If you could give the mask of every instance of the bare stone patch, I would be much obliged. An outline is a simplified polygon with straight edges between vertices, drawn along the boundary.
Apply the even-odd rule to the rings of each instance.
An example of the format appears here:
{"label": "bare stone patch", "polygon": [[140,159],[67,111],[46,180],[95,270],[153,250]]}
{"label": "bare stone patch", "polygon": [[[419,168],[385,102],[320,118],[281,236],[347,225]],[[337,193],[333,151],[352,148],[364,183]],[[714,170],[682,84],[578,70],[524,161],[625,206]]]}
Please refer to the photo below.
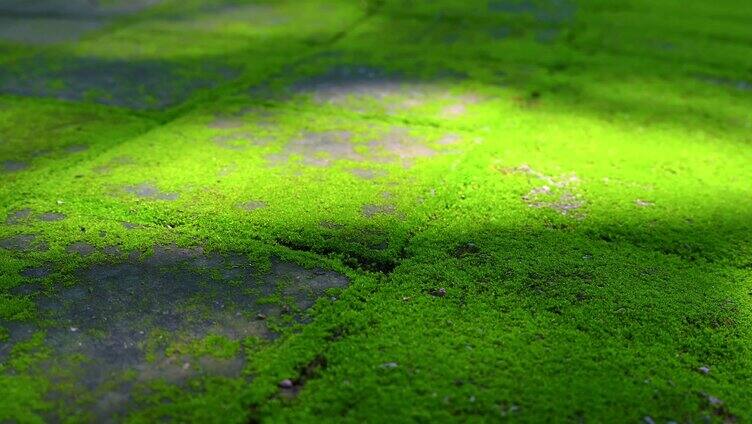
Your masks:
{"label": "bare stone patch", "polygon": [[44,157],[52,153],[52,149],[38,149],[31,152],[31,156],[34,158]]}
{"label": "bare stone patch", "polygon": [[154,185],[147,183],[143,183],[132,186],[127,186],[123,189],[128,193],[135,195],[135,197],[159,200],[172,201],[176,200],[179,196],[179,194],[175,193],[162,192]]}
{"label": "bare stone patch", "polygon": [[537,31],[535,35],[535,39],[540,43],[546,44],[554,42],[558,37],[560,33],[560,30],[555,28],[548,28]]}
{"label": "bare stone patch", "polygon": [[71,153],[71,154],[75,153],[79,153],[88,150],[89,146],[84,144],[74,144],[76,145],[72,145],[68,146],[64,149],[66,153]]}
{"label": "bare stone patch", "polygon": [[542,193],[537,191],[535,189],[523,197],[523,200],[530,206],[536,208],[546,208],[555,210],[563,215],[567,215],[571,212],[581,208],[584,204],[584,201],[580,200],[576,195],[566,192],[559,194],[558,197],[550,197],[551,192],[548,190]]}
{"label": "bare stone patch", "polygon": [[[41,287],[38,283],[24,283],[10,289],[10,293],[17,296],[30,296],[40,291]],[[0,360],[2,360],[3,350],[0,345]],[[27,277],[30,278],[35,278],[33,277]]]}
{"label": "bare stone patch", "polygon": [[46,212],[35,216],[33,211],[29,208],[24,208],[24,209],[13,211],[7,217],[5,223],[9,225],[27,224],[36,219],[37,220],[45,222],[54,222],[63,220],[67,217],[65,214],[54,212]]}
{"label": "bare stone patch", "polygon": [[462,139],[462,137],[456,134],[447,134],[440,139],[436,142],[440,145],[455,145],[459,143]]}
{"label": "bare stone patch", "polygon": [[0,11],[3,15],[26,16],[43,16],[74,17],[113,17],[135,13],[158,3],[161,0],[45,0],[25,1],[3,0],[0,4]]}
{"label": "bare stone patch", "polygon": [[[575,3],[570,0],[545,0],[541,1],[529,0],[491,0],[488,5],[489,12],[516,15],[525,15],[533,18],[540,26],[535,32],[535,40],[541,43],[550,43],[556,40],[559,36],[564,25],[573,21],[577,11],[577,7]],[[503,27],[498,29],[498,35],[491,33],[496,38],[504,38],[511,34],[509,28]]]}
{"label": "bare stone patch", "polygon": [[421,141],[411,136],[406,128],[396,127],[390,130],[386,135],[378,140],[368,143],[371,148],[386,155],[388,160],[389,156],[395,156],[403,161],[403,165],[408,166],[411,164],[413,159],[433,156],[437,151],[421,143]]}
{"label": "bare stone patch", "polygon": [[252,211],[258,209],[266,208],[267,207],[267,203],[263,201],[256,200],[252,200],[252,201],[245,202],[240,205],[241,209],[248,211]]}
{"label": "bare stone patch", "polygon": [[17,61],[0,69],[0,92],[15,95],[39,97],[48,97],[74,101],[90,101],[108,105],[126,107],[137,109],[161,109],[183,101],[195,91],[213,87],[235,75],[236,71],[219,65],[205,64],[200,68],[200,73],[185,73],[180,63],[156,60],[142,60],[136,61],[108,59],[94,57],[58,56],[43,52]]}
{"label": "bare stone patch", "polygon": [[543,1],[525,0],[490,0],[488,8],[489,12],[496,13],[500,13],[526,15],[532,16],[535,20],[545,24],[560,24],[568,22],[572,20],[576,12],[576,5],[569,0],[547,0]]}
{"label": "bare stone patch", "polygon": [[509,38],[513,33],[512,29],[505,26],[494,28],[489,31],[489,34],[493,39],[500,40]]}
{"label": "bare stone patch", "polygon": [[335,103],[341,103],[351,97],[382,99],[399,93],[405,81],[401,78],[387,75],[384,71],[364,66],[351,66],[344,65],[333,67],[325,73],[302,80],[292,86],[292,92],[297,93],[311,93],[318,102]]}
{"label": "bare stone patch", "polygon": [[0,16],[0,39],[13,42],[28,44],[50,44],[77,40],[87,33],[100,28],[105,24],[103,20],[87,18],[75,19],[48,17],[15,18]]}
{"label": "bare stone patch", "polygon": [[303,161],[306,165],[315,166],[329,166],[333,160],[347,160],[356,161],[363,160],[363,156],[355,151],[354,146],[351,142],[352,136],[350,132],[344,131],[326,131],[322,132],[306,132],[286,145],[284,149],[281,153],[272,155],[267,158],[273,163],[283,163],[289,160],[293,155],[299,155],[303,157]]}
{"label": "bare stone patch", "polygon": [[[37,371],[41,374],[54,367],[71,371],[65,382],[95,393],[94,400],[81,406],[101,419],[130,408],[132,382],[144,382],[156,379],[178,384],[200,375],[240,375],[244,360],[240,354],[232,357],[196,356],[181,348],[208,336],[239,340],[249,337],[272,339],[276,336],[267,323],[271,321],[283,324],[287,318],[302,323],[306,321],[305,311],[331,288],[345,288],[349,282],[345,276],[323,269],[305,269],[296,264],[272,258],[271,271],[259,273],[244,255],[207,253],[200,247],[155,246],[152,253],[144,256],[137,255],[116,263],[96,264],[78,272],[79,285],[69,287],[56,286],[51,292],[32,293],[43,321],[39,328],[46,331],[46,344],[53,354],[46,365]],[[33,332],[12,331],[9,343],[4,343],[6,351]],[[266,298],[284,299],[282,304],[271,302]],[[73,364],[70,358],[86,358]],[[134,377],[128,380],[121,378],[127,374]]]}
{"label": "bare stone patch", "polygon": [[117,246],[112,245],[110,246],[105,246],[102,251],[105,255],[112,256],[120,256],[122,253],[121,249]]}
{"label": "bare stone patch", "polygon": [[552,177],[535,170],[527,165],[524,164],[515,168],[503,168],[499,170],[504,174],[515,173],[526,174],[544,182],[545,184],[532,189],[521,199],[532,208],[545,208],[554,210],[564,215],[573,216],[578,219],[584,219],[584,214],[576,212],[587,203],[582,199],[573,191],[575,187],[579,182],[579,178],[573,174],[557,177]]}
{"label": "bare stone patch", "polygon": [[48,212],[44,213],[39,216],[39,220],[47,222],[52,222],[64,220],[67,216],[65,214],[53,212]]}
{"label": "bare stone patch", "polygon": [[209,128],[218,129],[233,129],[242,127],[245,124],[243,120],[237,117],[216,117],[208,126]]}
{"label": "bare stone patch", "polygon": [[75,253],[84,256],[88,256],[93,253],[96,249],[96,247],[88,243],[82,242],[75,242],[67,247],[67,251],[71,253]]}
{"label": "bare stone patch", "polygon": [[292,94],[309,95],[315,103],[344,107],[357,112],[384,112],[392,114],[411,109],[422,105],[432,96],[438,95],[442,91],[434,87],[431,83],[413,78],[408,78],[397,73],[367,66],[349,65],[338,65],[330,68],[324,73],[304,78],[293,85],[289,90]]}
{"label": "bare stone patch", "polygon": [[154,0],[114,1],[80,0],[41,0],[37,1],[0,1],[0,39],[16,42],[35,44],[45,44],[74,41],[90,31],[100,28],[115,17],[134,13],[158,2]]}
{"label": "bare stone patch", "polygon": [[745,80],[705,75],[698,75],[697,78],[704,82],[709,84],[733,89],[734,90],[747,92],[752,91],[752,81]]}
{"label": "bare stone patch", "polygon": [[138,229],[143,227],[142,225],[134,223],[128,222],[121,222],[121,224],[125,229],[130,230]]}
{"label": "bare stone patch", "polygon": [[49,265],[43,265],[45,266],[32,267],[26,268],[21,271],[20,275],[24,277],[29,278],[37,279],[44,278],[51,274],[52,271]]}
{"label": "bare stone patch", "polygon": [[[439,85],[425,80],[404,77],[396,73],[366,66],[346,65],[338,65],[321,74],[309,77],[299,81],[290,88],[291,93],[311,96],[315,103],[344,107],[355,112],[371,112],[395,114],[421,106],[431,99],[439,99],[453,101],[452,105],[446,107],[440,116],[447,117],[456,117],[465,113],[467,105],[477,102],[477,97],[470,95],[455,95],[449,93]],[[454,74],[446,74],[436,78],[456,78],[465,76]]]}
{"label": "bare stone patch", "polygon": [[446,119],[450,119],[457,118],[466,114],[468,106],[476,104],[481,100],[479,95],[470,93],[466,93],[459,95],[452,95],[448,96],[453,102],[453,103],[443,108],[440,114],[440,116]]}
{"label": "bare stone patch", "polygon": [[442,110],[441,115],[446,118],[455,118],[464,115],[466,111],[466,105],[462,103],[457,103],[446,107]]}
{"label": "bare stone patch", "polygon": [[45,251],[49,248],[47,243],[38,239],[36,235],[30,234],[22,234],[13,236],[0,240],[0,248],[3,248],[7,250],[23,252],[38,251]]}
{"label": "bare stone patch", "polygon": [[8,160],[0,162],[3,171],[8,172],[16,172],[24,170],[28,168],[28,163],[20,161]]}
{"label": "bare stone patch", "polygon": [[413,159],[433,156],[437,151],[425,145],[421,140],[411,136],[406,128],[400,127],[393,127],[383,135],[371,141],[360,143],[353,142],[351,133],[347,131],[337,131],[307,132],[288,143],[280,153],[270,155],[266,158],[273,164],[285,163],[294,156],[302,156],[303,163],[310,166],[327,167],[335,161],[343,160],[355,162],[362,162],[370,160],[382,163],[400,160],[404,166],[410,166]]}
{"label": "bare stone patch", "polygon": [[362,215],[368,218],[372,218],[378,215],[394,215],[396,212],[396,207],[393,205],[385,205],[367,204],[362,207],[361,211]]}
{"label": "bare stone patch", "polygon": [[13,225],[29,221],[31,217],[32,210],[28,208],[24,208],[24,209],[13,211],[7,216],[5,223],[9,225]]}
{"label": "bare stone patch", "polygon": [[128,165],[132,165],[136,163],[132,158],[125,156],[121,156],[110,160],[107,164],[95,167],[94,172],[101,174],[105,174],[110,172],[114,169],[124,166]]}
{"label": "bare stone patch", "polygon": [[488,4],[488,11],[494,13],[510,13],[514,14],[527,13],[533,13],[536,9],[536,4],[529,0],[522,1],[516,0],[491,0]]}
{"label": "bare stone patch", "polygon": [[253,146],[265,145],[270,142],[270,138],[260,136],[250,133],[245,132],[243,133],[238,133],[213,137],[213,142],[218,146],[226,149],[235,150],[244,150]]}
{"label": "bare stone patch", "polygon": [[[197,7],[189,8],[184,12],[174,11],[169,15],[170,19],[183,21],[188,20],[193,22],[200,27],[204,26],[204,20],[208,19],[210,25],[218,21],[224,22],[229,24],[240,23],[253,26],[255,28],[274,27],[291,22],[292,18],[284,8],[279,8],[275,2],[248,2],[244,0],[221,0],[219,1],[204,1],[196,3]],[[319,12],[323,14],[326,10],[322,7]],[[197,19],[197,12],[201,17]]]}

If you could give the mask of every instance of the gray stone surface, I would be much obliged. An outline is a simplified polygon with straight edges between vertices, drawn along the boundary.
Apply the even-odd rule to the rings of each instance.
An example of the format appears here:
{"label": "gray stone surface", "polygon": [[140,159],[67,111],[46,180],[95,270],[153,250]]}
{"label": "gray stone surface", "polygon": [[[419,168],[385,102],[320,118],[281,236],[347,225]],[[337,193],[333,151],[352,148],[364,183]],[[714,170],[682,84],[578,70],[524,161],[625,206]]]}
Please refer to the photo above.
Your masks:
{"label": "gray stone surface", "polygon": [[109,0],[105,1],[91,0],[0,0],[0,40],[30,44],[49,44],[76,41],[86,34],[103,27],[115,18],[126,15],[136,13],[158,2],[158,0]]}
{"label": "gray stone surface", "polygon": [[[36,303],[43,322],[38,325],[2,323],[10,332],[10,340],[0,346],[0,358],[9,352],[14,344],[26,339],[36,330],[43,328],[47,331],[46,344],[53,354],[46,365],[70,371],[70,383],[79,390],[96,390],[96,405],[80,405],[102,417],[111,417],[127,408],[130,401],[132,383],[120,379],[124,373],[133,374],[136,382],[158,379],[178,384],[198,375],[239,376],[244,357],[222,358],[207,356],[196,357],[181,353],[171,354],[164,349],[172,343],[187,343],[211,335],[220,335],[233,340],[251,337],[272,339],[276,336],[266,323],[288,316],[299,322],[306,322],[305,311],[329,289],[346,287],[350,281],[343,275],[322,269],[308,269],[272,257],[271,269],[261,274],[244,255],[207,253],[200,247],[179,247],[172,245],[157,245],[149,255],[129,255],[129,259],[117,262],[96,264],[78,272],[75,286],[55,286],[52,291],[42,291],[41,287],[30,285],[24,290]],[[43,276],[47,267],[24,271],[30,277]],[[281,293],[285,303],[267,302],[264,297]],[[70,361],[74,357],[84,357],[84,362]]]}

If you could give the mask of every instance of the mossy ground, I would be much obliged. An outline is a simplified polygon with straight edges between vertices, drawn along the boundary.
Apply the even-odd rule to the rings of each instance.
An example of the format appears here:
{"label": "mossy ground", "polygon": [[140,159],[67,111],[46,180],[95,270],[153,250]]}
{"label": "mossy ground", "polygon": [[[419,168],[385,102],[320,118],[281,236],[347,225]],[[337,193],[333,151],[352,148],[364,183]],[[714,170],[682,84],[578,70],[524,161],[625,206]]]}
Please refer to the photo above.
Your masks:
{"label": "mossy ground", "polygon": [[[91,4],[71,2],[58,14],[41,15],[18,2],[0,1],[10,20],[98,20],[75,40],[7,35],[0,48],[0,218],[0,304],[0,421],[94,421],[108,416],[119,421],[266,422],[551,422],[744,422],[752,420],[752,144],[752,4],[737,1],[469,0],[460,1],[332,0],[278,1],[166,0],[143,10],[120,11],[115,0],[102,3],[91,18]],[[159,256],[160,248],[197,263],[212,255],[241,257],[261,275],[299,275],[292,262],[308,269],[309,277],[345,275],[348,287],[315,291],[316,305],[296,305],[295,278],[281,277],[275,291],[245,290],[259,308],[285,312],[267,319],[274,336],[172,333],[150,322],[136,352],[151,364],[168,357],[241,359],[243,373],[219,376],[207,371],[177,385],[159,376],[142,381],[129,369],[92,388],[77,385],[89,358],[56,350],[56,327],[70,325],[49,321],[41,302],[50,293],[77,293],[84,271],[128,262],[134,268]],[[209,265],[198,283],[244,284],[231,267]],[[125,409],[110,410],[98,400],[124,383],[129,390]],[[205,293],[184,306],[199,316],[214,299]],[[51,11],[65,2],[39,2]]]}

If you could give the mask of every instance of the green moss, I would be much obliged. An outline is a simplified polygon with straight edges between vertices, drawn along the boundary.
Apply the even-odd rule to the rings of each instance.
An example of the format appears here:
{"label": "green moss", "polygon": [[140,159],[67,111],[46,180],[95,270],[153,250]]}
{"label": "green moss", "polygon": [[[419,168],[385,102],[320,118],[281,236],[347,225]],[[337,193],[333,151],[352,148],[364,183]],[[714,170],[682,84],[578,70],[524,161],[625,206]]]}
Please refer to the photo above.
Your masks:
{"label": "green moss", "polygon": [[36,332],[30,339],[17,343],[13,347],[10,358],[8,362],[8,366],[20,372],[27,371],[32,366],[38,365],[40,361],[48,357],[50,353],[44,344],[45,332]]}
{"label": "green moss", "polygon": [[45,394],[51,385],[47,378],[34,375],[27,375],[26,373],[38,367],[42,360],[46,359],[49,353],[44,345],[44,333],[38,331],[28,340],[16,343],[11,350],[10,355],[4,363],[0,364],[0,395],[4,401],[0,403],[0,420],[24,422],[44,422],[41,413],[50,409],[50,404],[45,398]]}
{"label": "green moss", "polygon": [[45,382],[32,377],[22,376],[0,375],[0,395],[5,400],[0,405],[0,419],[10,421],[34,423],[41,423],[45,422],[39,412],[49,408],[49,404],[44,400],[44,396],[47,386]]}
{"label": "green moss", "polygon": [[247,383],[238,379],[209,378],[211,379],[198,380],[193,383],[190,391],[182,390],[178,387],[166,384],[155,383],[150,386],[148,390],[141,393],[137,400],[142,406],[141,410],[129,416],[126,421],[132,423],[144,423],[165,420],[199,422],[242,422],[248,413],[241,404],[234,402],[227,402],[227,400],[237,398],[242,392],[242,388]]}
{"label": "green moss", "polygon": [[[77,286],[82,268],[148,256],[155,245],[201,246],[208,252],[240,252],[262,275],[273,269],[271,257],[312,268],[333,269],[351,278],[348,288],[329,292],[297,322],[292,313],[266,322],[280,337],[272,341],[210,335],[198,338],[151,328],[141,350],[152,364],[163,354],[245,360],[244,378],[197,377],[181,385],[142,380],[131,370],[122,378],[142,388],[126,418],[132,421],[248,422],[393,421],[638,421],[749,421],[752,405],[744,383],[752,378],[750,271],[752,260],[752,152],[750,145],[752,8],[737,1],[442,1],[328,1],[234,2],[169,0],[141,14],[125,17],[75,43],[37,48],[1,45],[0,91],[6,93],[29,77],[45,97],[0,96],[0,164],[20,162],[27,168],[0,173],[0,222],[17,210],[31,209],[31,219],[0,224],[0,240],[32,233],[49,248],[24,252],[0,248],[0,340],[13,344],[0,376],[0,420],[31,422],[49,408],[44,395],[57,389],[74,390],[71,382],[51,384],[41,361],[52,356],[42,334],[17,342],[12,329],[19,323],[58,326],[36,311],[36,297],[22,293],[30,284],[48,288]],[[131,88],[125,97],[141,107],[110,106],[115,88],[69,76],[85,60],[107,69],[113,64],[138,70],[141,81],[117,81]],[[295,281],[282,281],[274,294],[248,287],[260,304],[297,308],[284,289]],[[144,183],[177,196],[175,200],[140,197],[127,189]],[[47,265],[53,270],[41,280],[22,275],[25,269]],[[285,378],[296,382],[296,397],[281,395],[278,383]],[[95,251],[86,257],[68,250],[75,241],[89,243]],[[311,94],[288,88],[315,88],[321,74],[335,75]],[[47,211],[66,215],[62,221],[44,222],[36,218]],[[327,134],[331,143],[320,148],[306,134]],[[160,87],[177,101],[165,107],[162,92]],[[207,298],[192,306],[199,317]],[[154,87],[145,83],[169,74]],[[254,200],[264,207],[241,208]],[[104,252],[115,245],[121,254]]]}
{"label": "green moss", "polygon": [[0,319],[7,320],[28,320],[34,316],[35,304],[27,297],[7,295],[0,295]]}
{"label": "green moss", "polygon": [[216,334],[210,334],[203,338],[198,340],[193,340],[187,343],[183,343],[173,344],[168,347],[165,352],[167,356],[180,355],[189,355],[199,357],[207,355],[222,359],[230,359],[234,357],[239,353],[241,345],[241,341],[232,340],[224,336]]}

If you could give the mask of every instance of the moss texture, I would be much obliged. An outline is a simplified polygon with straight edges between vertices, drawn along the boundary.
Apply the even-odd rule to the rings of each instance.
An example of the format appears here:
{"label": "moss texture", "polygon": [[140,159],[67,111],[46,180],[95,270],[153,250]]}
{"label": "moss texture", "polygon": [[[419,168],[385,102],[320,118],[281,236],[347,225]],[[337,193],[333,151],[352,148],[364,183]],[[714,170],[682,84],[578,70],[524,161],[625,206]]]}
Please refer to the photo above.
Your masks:
{"label": "moss texture", "polygon": [[[467,0],[462,1],[330,0],[278,1],[166,0],[144,9],[112,12],[125,2],[112,0],[97,8],[97,26],[74,40],[44,36],[45,44],[24,44],[0,33],[0,422],[74,421],[281,422],[744,422],[752,420],[752,296],[752,13],[752,5],[737,1]],[[80,385],[93,358],[61,348],[58,342],[83,333],[74,323],[58,321],[44,302],[53,292],[72,297],[94,271],[124,263],[150,264],[166,253],[176,260],[159,268],[177,270],[190,258],[196,287],[223,283],[253,300],[256,309],[238,309],[251,327],[235,333],[178,331],[144,321],[144,338],[133,346],[155,378],[140,368],[119,369],[95,384]],[[203,323],[218,307],[210,289],[179,306]],[[237,257],[261,278],[276,278],[272,289],[233,271],[238,266]],[[73,4],[58,17],[76,22],[94,6]],[[176,382],[164,376],[173,362],[196,373]],[[108,338],[106,328],[84,331],[91,343]],[[316,278],[347,280],[317,290]],[[12,19],[39,19],[22,9]]]}

